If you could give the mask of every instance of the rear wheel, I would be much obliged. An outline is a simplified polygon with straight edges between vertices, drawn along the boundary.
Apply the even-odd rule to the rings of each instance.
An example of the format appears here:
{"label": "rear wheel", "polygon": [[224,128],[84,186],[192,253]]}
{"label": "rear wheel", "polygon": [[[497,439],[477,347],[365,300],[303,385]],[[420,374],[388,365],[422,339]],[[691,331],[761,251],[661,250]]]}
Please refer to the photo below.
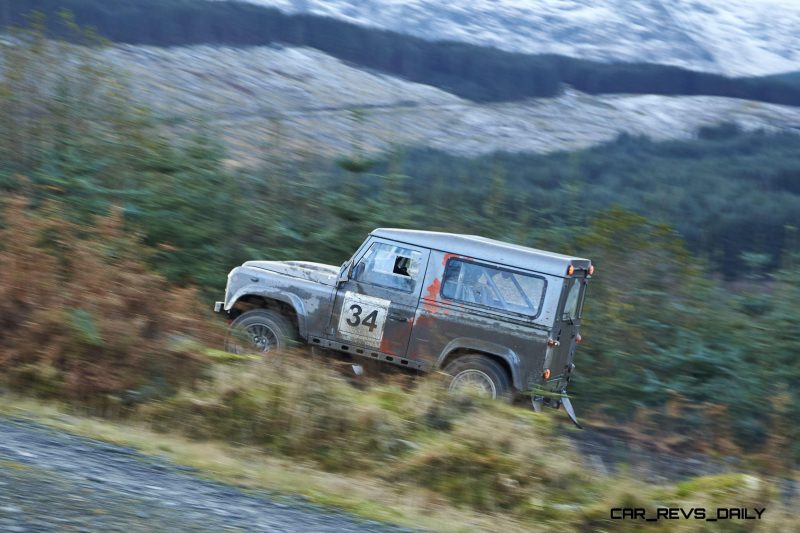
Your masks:
{"label": "rear wheel", "polygon": [[253,309],[242,314],[232,322],[225,343],[225,350],[234,354],[255,353],[271,353],[285,349],[289,343],[296,340],[296,333],[293,324],[281,313],[272,309]]}
{"label": "rear wheel", "polygon": [[510,379],[505,369],[497,361],[482,355],[474,354],[462,356],[447,364],[443,371],[450,376],[448,390],[452,393],[469,393],[476,394],[493,399],[499,399],[510,402],[512,389]]}

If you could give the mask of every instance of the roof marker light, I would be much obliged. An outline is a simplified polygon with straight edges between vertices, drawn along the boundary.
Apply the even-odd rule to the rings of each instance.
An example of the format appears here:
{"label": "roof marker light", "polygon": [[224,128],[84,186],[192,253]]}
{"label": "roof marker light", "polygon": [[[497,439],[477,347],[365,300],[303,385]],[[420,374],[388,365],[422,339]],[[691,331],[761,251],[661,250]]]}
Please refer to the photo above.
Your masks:
{"label": "roof marker light", "polygon": [[546,368],[542,374],[544,379],[547,380],[550,378],[551,372],[549,368]]}
{"label": "roof marker light", "polygon": [[571,263],[568,267],[567,272],[567,276],[572,276],[575,270],[574,266]]}
{"label": "roof marker light", "polygon": [[588,269],[588,276],[592,276],[594,273],[595,269],[594,265],[590,264],[590,265]]}

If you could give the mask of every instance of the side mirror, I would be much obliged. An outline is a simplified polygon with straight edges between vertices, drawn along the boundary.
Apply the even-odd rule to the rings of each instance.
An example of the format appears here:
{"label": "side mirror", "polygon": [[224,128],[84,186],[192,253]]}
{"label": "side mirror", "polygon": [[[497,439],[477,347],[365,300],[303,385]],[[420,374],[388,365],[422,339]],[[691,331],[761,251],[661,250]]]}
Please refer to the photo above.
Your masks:
{"label": "side mirror", "polygon": [[336,281],[337,285],[339,285],[345,282],[349,279],[352,264],[349,260],[344,262],[341,267]]}

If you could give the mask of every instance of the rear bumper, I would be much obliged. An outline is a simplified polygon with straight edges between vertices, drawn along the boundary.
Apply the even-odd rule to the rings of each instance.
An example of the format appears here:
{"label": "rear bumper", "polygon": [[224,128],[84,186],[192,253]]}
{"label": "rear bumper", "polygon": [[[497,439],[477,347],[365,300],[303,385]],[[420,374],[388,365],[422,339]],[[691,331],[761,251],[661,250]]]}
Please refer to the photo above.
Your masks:
{"label": "rear bumper", "polygon": [[534,376],[530,377],[527,383],[526,391],[536,391],[548,393],[561,393],[565,391],[568,385],[569,381],[565,375],[557,376],[545,381],[540,374],[536,373]]}

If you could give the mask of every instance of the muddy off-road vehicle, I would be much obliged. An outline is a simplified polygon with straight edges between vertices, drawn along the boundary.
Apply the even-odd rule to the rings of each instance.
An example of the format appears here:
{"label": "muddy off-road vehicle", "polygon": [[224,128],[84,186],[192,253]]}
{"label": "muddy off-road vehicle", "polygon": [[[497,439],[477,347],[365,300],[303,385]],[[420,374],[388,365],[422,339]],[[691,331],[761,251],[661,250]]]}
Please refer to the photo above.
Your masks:
{"label": "muddy off-road vehicle", "polygon": [[579,332],[584,294],[594,268],[589,260],[528,248],[476,236],[397,229],[376,229],[341,267],[298,261],[249,261],[229,272],[224,302],[217,302],[214,310],[232,320],[225,348],[233,353],[276,351],[295,341],[422,371],[440,369],[450,376],[450,390],[472,388],[491,397],[510,399],[523,393],[531,395],[533,408],[564,406],[569,417],[577,424],[566,390],[574,368],[573,355],[581,339]]}

